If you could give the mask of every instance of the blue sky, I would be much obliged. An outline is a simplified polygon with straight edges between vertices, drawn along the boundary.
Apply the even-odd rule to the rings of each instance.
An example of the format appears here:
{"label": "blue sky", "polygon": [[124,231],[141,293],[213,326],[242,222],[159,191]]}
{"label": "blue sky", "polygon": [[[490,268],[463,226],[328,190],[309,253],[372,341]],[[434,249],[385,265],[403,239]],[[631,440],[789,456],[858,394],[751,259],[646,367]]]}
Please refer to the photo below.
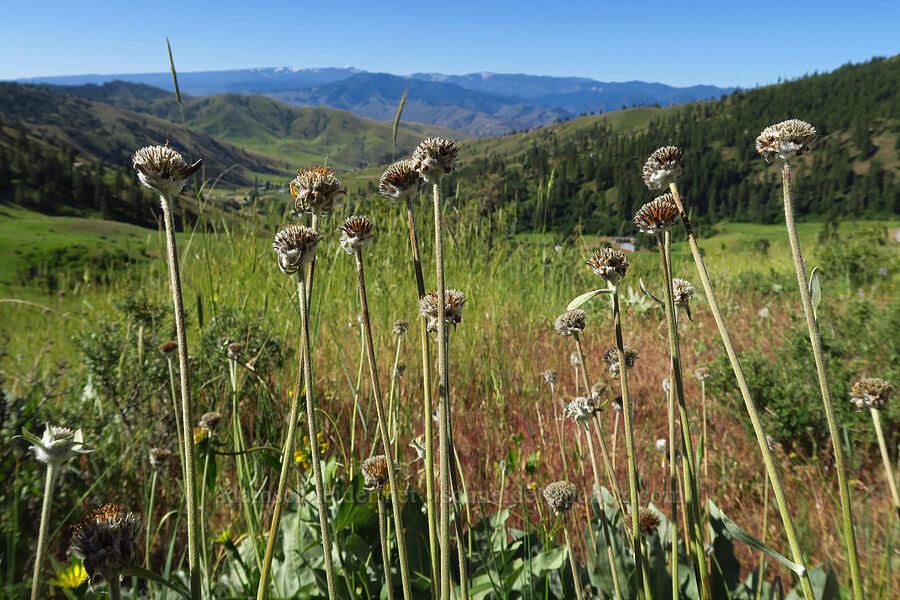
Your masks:
{"label": "blue sky", "polygon": [[4,2],[0,27],[0,79],[68,74],[162,72],[168,69],[164,38],[170,37],[179,71],[189,71],[278,66],[353,66],[371,71],[404,74],[422,71],[456,74],[483,71],[590,77],[606,81],[645,80],[677,85],[706,84],[751,87],[863,60],[900,53],[900,2],[730,2],[537,2],[521,1],[389,2],[355,1],[325,3],[295,2],[62,2]]}

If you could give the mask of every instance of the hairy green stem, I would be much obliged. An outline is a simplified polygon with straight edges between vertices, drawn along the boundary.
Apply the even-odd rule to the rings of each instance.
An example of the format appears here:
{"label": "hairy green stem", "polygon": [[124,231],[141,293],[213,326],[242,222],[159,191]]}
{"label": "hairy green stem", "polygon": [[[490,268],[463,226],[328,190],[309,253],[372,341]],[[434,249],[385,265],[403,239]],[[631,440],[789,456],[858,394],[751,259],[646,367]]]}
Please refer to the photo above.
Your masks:
{"label": "hairy green stem", "polygon": [[166,232],[168,267],[173,297],[179,360],[179,373],[182,408],[182,418],[184,455],[185,497],[191,596],[192,600],[199,600],[201,596],[201,584],[199,563],[198,536],[199,528],[197,506],[195,453],[193,441],[193,406],[190,385],[190,375],[181,280],[171,203],[171,199],[161,195],[161,202]]}
{"label": "hairy green stem", "polygon": [[361,250],[357,250],[355,254],[358,277],[359,293],[360,298],[369,368],[380,433],[388,467],[388,475],[399,558],[401,578],[405,600],[411,600],[412,596],[408,570],[408,566],[405,537],[401,514],[401,506],[394,459],[388,428],[388,417],[385,413],[377,367],[369,313],[365,283],[364,270]]}
{"label": "hairy green stem", "polygon": [[[568,526],[564,523],[563,527],[568,554],[569,561],[572,573],[575,592],[577,600],[583,600],[583,591],[577,571],[577,567],[568,529]],[[562,518],[566,518],[564,514]]]}
{"label": "hairy green stem", "polygon": [[[806,562],[799,545],[796,529],[788,507],[780,477],[778,473],[756,405],[753,400],[732,339],[725,322],[688,216],[684,208],[677,186],[673,183],[669,186],[680,213],[681,219],[710,310],[715,321],[731,365],[743,400],[754,431],[784,526],[793,562],[806,568]],[[815,600],[807,570],[800,578],[801,586],[806,600]]]}
{"label": "hairy green stem", "polygon": [[885,470],[886,476],[895,510],[900,517],[900,495],[894,475],[889,453],[886,444],[884,434],[882,428],[879,411],[874,408],[869,408],[873,421]]}
{"label": "hairy green stem", "polygon": [[852,516],[852,508],[846,471],[846,466],[832,400],[826,375],[822,345],[817,319],[812,305],[809,284],[795,221],[791,187],[792,183],[790,161],[784,161],[782,171],[783,193],[785,220],[802,303],[807,323],[825,413],[833,448],[842,512],[845,544],[854,593],[856,600],[864,600],[864,596]]}
{"label": "hairy green stem", "polygon": [[387,600],[394,600],[394,593],[391,576],[390,559],[390,549],[387,538],[386,509],[383,494],[383,490],[376,490],[378,507],[379,530],[382,556],[382,560],[385,578],[385,585],[387,592]]}
{"label": "hairy green stem", "polygon": [[[685,514],[689,532],[694,564],[700,587],[701,598],[710,598],[710,591],[699,504],[700,495],[696,476],[695,459],[684,392],[679,342],[675,309],[672,277],[666,245],[661,235],[659,240],[660,264],[663,277],[665,310],[669,341],[672,379],[671,385],[678,403],[681,430],[682,462],[682,469],[684,481],[685,505]],[[675,447],[674,432],[674,423],[670,430],[674,438],[670,440],[670,450]]]}
{"label": "hairy green stem", "polygon": [[651,600],[652,596],[650,589],[648,567],[644,555],[641,537],[639,518],[639,511],[640,503],[638,491],[638,478],[634,440],[633,409],[629,393],[627,369],[626,365],[618,288],[614,286],[612,295],[617,353],[620,367],[619,371],[623,405],[625,438],[628,469],[628,479],[632,528],[631,533],[632,544],[635,555],[637,583],[637,587],[643,590],[645,600]]}
{"label": "hairy green stem", "polygon": [[[422,360],[423,414],[425,446],[424,466],[426,485],[426,516],[428,524],[430,557],[432,573],[432,590],[437,593],[440,574],[438,542],[437,513],[435,506],[434,459],[433,403],[432,397],[431,356],[426,318],[420,315],[420,336]],[[411,199],[407,199],[406,203],[411,246],[416,278],[418,296],[420,300],[425,296],[424,278],[414,212]]]}
{"label": "hairy green stem", "polygon": [[47,465],[44,493],[42,504],[41,517],[37,544],[36,555],[31,592],[31,600],[37,600],[40,582],[40,572],[47,543],[47,530],[49,523],[49,514],[52,503],[53,491],[53,487],[56,471],[56,465],[51,458]]}

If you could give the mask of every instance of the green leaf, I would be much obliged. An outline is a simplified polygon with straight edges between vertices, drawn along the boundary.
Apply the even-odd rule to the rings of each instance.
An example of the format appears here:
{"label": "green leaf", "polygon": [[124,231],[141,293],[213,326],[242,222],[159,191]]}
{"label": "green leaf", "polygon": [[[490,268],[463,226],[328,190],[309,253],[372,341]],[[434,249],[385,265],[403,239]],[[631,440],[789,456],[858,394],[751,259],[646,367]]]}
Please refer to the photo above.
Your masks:
{"label": "green leaf", "polygon": [[568,311],[577,309],[595,296],[602,294],[610,294],[614,293],[613,290],[606,288],[602,288],[585,293],[572,300],[568,305],[566,309]]}
{"label": "green leaf", "polygon": [[165,579],[159,575],[145,569],[138,567],[133,567],[123,571],[121,575],[132,576],[156,583],[168,588],[185,598],[190,600],[191,596],[188,590]]}
{"label": "green leaf", "polygon": [[822,298],[820,278],[819,277],[819,267],[814,267],[810,273],[809,288],[812,306],[815,318],[817,319],[817,310]]}
{"label": "green leaf", "polygon": [[806,571],[805,567],[794,563],[754,536],[741,528],[723,513],[720,513],[721,520],[731,535],[736,539],[756,550],[764,553],[788,568],[795,572],[798,576],[802,577]]}

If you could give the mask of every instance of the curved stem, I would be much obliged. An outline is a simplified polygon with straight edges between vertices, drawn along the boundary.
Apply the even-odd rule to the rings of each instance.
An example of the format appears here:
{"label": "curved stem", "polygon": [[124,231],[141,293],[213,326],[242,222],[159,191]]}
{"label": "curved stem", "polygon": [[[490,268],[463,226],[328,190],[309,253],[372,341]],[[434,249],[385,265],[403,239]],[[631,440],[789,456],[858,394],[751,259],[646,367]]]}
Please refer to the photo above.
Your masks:
{"label": "curved stem", "polygon": [[169,197],[161,196],[161,201],[166,232],[168,267],[173,297],[179,360],[179,374],[182,408],[182,419],[184,452],[185,500],[187,516],[188,552],[192,600],[199,600],[201,596],[201,586],[198,545],[198,524],[195,454],[193,440],[193,409],[190,385],[190,372],[186,334],[181,280],[172,213]]}
{"label": "curved stem", "polygon": [[[424,469],[426,484],[426,516],[428,524],[430,557],[432,572],[432,590],[436,592],[440,575],[438,542],[437,513],[435,506],[434,457],[434,432],[431,367],[431,357],[426,317],[420,315],[420,340],[422,360],[423,414],[425,446]],[[418,240],[416,223],[411,199],[407,199],[406,203],[411,246],[416,278],[418,296],[420,300],[425,296],[424,278]]]}
{"label": "curved stem", "polygon": [[[670,189],[681,215],[681,219],[704,292],[734,373],[743,400],[754,431],[785,529],[793,562],[806,568],[806,562],[799,545],[796,529],[785,496],[783,488],[756,405],[750,395],[749,387],[744,374],[732,339],[725,322],[688,216],[684,208],[677,186],[672,182]],[[816,600],[807,570],[800,578],[801,586],[806,600]]]}
{"label": "curved stem", "polygon": [[388,466],[388,473],[394,521],[400,564],[400,571],[405,600],[411,600],[412,596],[409,577],[405,537],[401,514],[401,506],[395,464],[388,429],[388,419],[384,409],[380,381],[378,375],[368,307],[361,250],[357,250],[355,254],[358,277],[359,292],[370,375],[372,382],[374,399],[378,420],[378,424]]}
{"label": "curved stem", "polygon": [[863,591],[852,516],[852,508],[842,447],[825,369],[823,352],[818,324],[811,301],[808,279],[804,263],[794,216],[791,188],[791,169],[789,161],[784,161],[782,171],[785,220],[802,303],[807,323],[824,408],[833,447],[841,503],[846,550],[854,593],[857,600],[865,599]]}
{"label": "curved stem", "polygon": [[46,547],[47,539],[47,530],[49,523],[49,515],[52,502],[53,490],[53,485],[55,477],[56,467],[52,459],[47,465],[44,493],[42,504],[41,516],[32,584],[31,593],[31,600],[37,600],[40,580],[40,571]]}

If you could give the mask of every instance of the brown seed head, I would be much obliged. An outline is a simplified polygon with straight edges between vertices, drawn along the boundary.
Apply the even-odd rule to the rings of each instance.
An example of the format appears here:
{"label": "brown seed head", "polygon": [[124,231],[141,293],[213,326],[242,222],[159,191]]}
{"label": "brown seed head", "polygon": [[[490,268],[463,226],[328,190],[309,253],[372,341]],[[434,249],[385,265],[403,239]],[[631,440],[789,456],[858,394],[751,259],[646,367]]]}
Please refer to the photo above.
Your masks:
{"label": "brown seed head", "polygon": [[366,248],[374,239],[372,232],[372,222],[367,216],[349,216],[339,228],[341,232],[340,243],[342,249],[349,254],[353,254]]}
{"label": "brown seed head", "polygon": [[118,505],[108,504],[88,515],[86,519],[74,528],[69,551],[82,560],[85,568],[92,582],[100,578],[110,581],[124,570],[138,565],[140,549],[138,542],[141,531],[141,515],[128,512]]}
{"label": "brown seed head", "polygon": [[795,119],[790,119],[765,128],[756,139],[756,150],[769,162],[776,158],[786,162],[796,156],[800,156],[805,152],[809,151],[809,144],[814,141],[817,135],[815,128],[807,122]]}
{"label": "brown seed head", "polygon": [[159,468],[164,465],[171,456],[171,451],[161,448],[155,447],[150,449],[149,454],[149,461],[152,468]]}
{"label": "brown seed head", "polygon": [[553,324],[557,334],[564,336],[570,336],[576,333],[584,330],[586,315],[583,310],[577,309],[576,310],[568,311],[558,316]]}
{"label": "brown seed head", "polygon": [[204,427],[209,430],[212,431],[216,430],[222,421],[222,414],[218,412],[207,412],[202,415],[199,422],[199,426]]}
{"label": "brown seed head", "polygon": [[613,284],[615,286],[620,278],[625,276],[629,264],[627,258],[623,252],[609,248],[602,249],[593,251],[586,264],[592,268],[594,273]]}
{"label": "brown seed head", "polygon": [[672,194],[666,193],[643,205],[634,216],[633,221],[643,233],[650,235],[657,235],[669,230],[679,222],[680,214]]}
{"label": "brown seed head", "polygon": [[177,349],[177,343],[174,341],[169,341],[160,345],[159,349],[163,355],[169,355]]}
{"label": "brown seed head", "polygon": [[[457,290],[445,289],[445,303],[446,307],[445,316],[445,323],[455,326],[461,322],[462,316],[462,308],[466,301],[465,295]],[[438,296],[436,291],[432,291],[420,299],[420,314],[425,317],[428,331],[436,331],[438,325],[439,313]]]}
{"label": "brown seed head", "polygon": [[646,186],[653,190],[661,190],[667,188],[680,174],[684,165],[682,149],[674,146],[667,146],[655,150],[649,157],[642,168],[642,178]]}
{"label": "brown seed head", "polygon": [[[604,360],[609,366],[609,372],[614,378],[618,378],[620,371],[618,352],[617,347],[610,347],[604,355]],[[638,357],[638,352],[626,344],[623,348],[626,368],[632,369]]]}
{"label": "brown seed head", "polygon": [[238,342],[232,342],[227,345],[227,352],[229,357],[233,360],[237,360],[240,356],[243,350],[243,345]]}
{"label": "brown seed head", "polygon": [[439,182],[440,178],[452,171],[460,148],[455,141],[435,137],[422,141],[412,154],[412,166],[420,173],[424,180],[433,183]]}
{"label": "brown seed head", "polygon": [[577,486],[566,481],[557,481],[547,485],[543,491],[544,498],[556,514],[567,511],[574,505],[577,500]]}
{"label": "brown seed head", "polygon": [[706,367],[699,367],[695,369],[694,376],[697,380],[702,382],[706,379],[711,375],[711,371]]}
{"label": "brown seed head", "polygon": [[893,390],[893,386],[885,380],[878,378],[863,378],[854,383],[851,389],[851,402],[859,409],[873,408],[879,410],[885,410],[890,394]]}
{"label": "brown seed head", "polygon": [[378,455],[366,459],[361,466],[361,470],[365,480],[365,489],[370,490],[377,490],[381,489],[389,482],[388,463],[387,459],[385,455]]}
{"label": "brown seed head", "polygon": [[402,160],[390,165],[380,178],[379,187],[379,194],[384,197],[397,202],[404,202],[417,194],[423,183],[423,179],[420,173],[416,169],[412,160]]}
{"label": "brown seed head", "polygon": [[558,375],[557,371],[548,369],[543,372],[542,375],[546,383],[552,384],[556,383],[558,379]]}
{"label": "brown seed head", "polygon": [[409,321],[399,319],[394,321],[392,329],[393,335],[401,336],[408,332],[409,326]]}
{"label": "brown seed head", "polygon": [[167,146],[150,146],[142,148],[133,155],[133,167],[143,185],[169,198],[179,193],[187,180],[202,166],[202,159],[191,165],[186,164],[182,155]]}
{"label": "brown seed head", "polygon": [[289,183],[289,189],[295,200],[295,206],[298,211],[308,212],[320,215],[328,215],[332,210],[335,202],[346,195],[346,190],[339,180],[334,176],[334,172],[329,167],[315,166],[310,169],[299,169],[297,177]]}
{"label": "brown seed head", "polygon": [[301,225],[291,225],[277,233],[273,243],[273,247],[277,255],[279,267],[286,274],[292,274],[311,262],[315,256],[321,236],[311,228]]}
{"label": "brown seed head", "polygon": [[612,394],[612,388],[606,383],[602,381],[596,381],[591,388],[591,395],[594,401],[598,402],[610,397]]}
{"label": "brown seed head", "polygon": [[639,524],[642,535],[649,537],[650,536],[656,533],[661,522],[659,515],[656,512],[649,508],[640,508],[638,518],[639,516]]}

